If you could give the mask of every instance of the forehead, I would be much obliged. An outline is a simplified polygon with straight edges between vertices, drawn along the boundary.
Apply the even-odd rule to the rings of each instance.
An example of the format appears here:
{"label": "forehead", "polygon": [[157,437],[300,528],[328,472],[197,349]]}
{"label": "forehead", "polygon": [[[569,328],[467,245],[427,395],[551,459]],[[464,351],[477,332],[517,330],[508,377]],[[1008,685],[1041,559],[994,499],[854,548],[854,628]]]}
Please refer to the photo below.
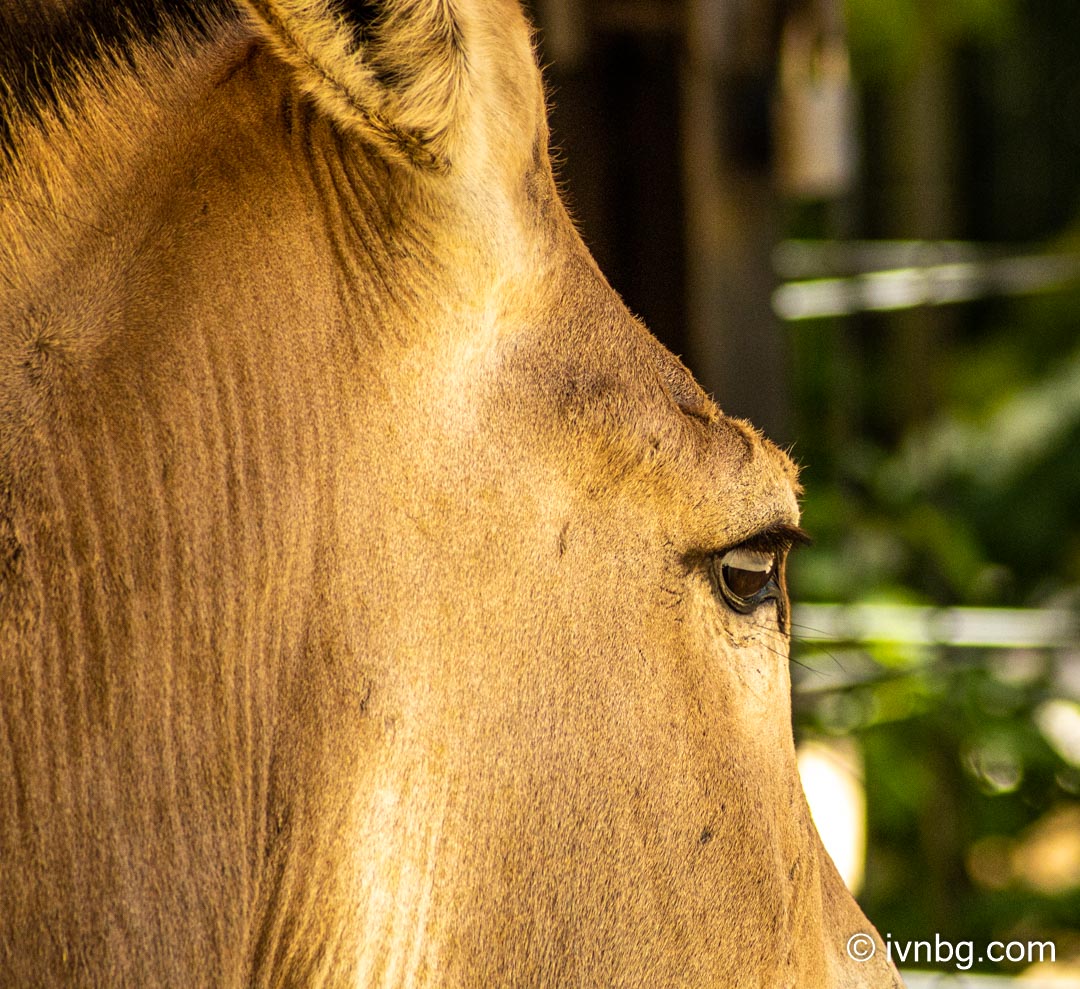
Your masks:
{"label": "forehead", "polygon": [[[491,406],[483,416],[489,426],[512,423],[519,427],[516,442],[534,446],[544,458],[569,462],[582,483],[594,490],[618,491],[662,511],[700,519],[702,527],[729,541],[772,521],[795,522],[794,471],[789,460],[748,427],[724,418],[682,365],[634,319],[598,271],[567,218],[551,178],[547,155],[540,151],[509,209],[491,210],[493,198],[476,214],[498,218],[486,232],[469,222],[463,251],[454,250],[446,296],[462,291],[463,270],[482,272],[465,278],[473,287],[484,286],[480,320],[469,318],[474,331],[462,335],[457,324],[434,345],[451,356],[437,373],[447,380],[445,409],[455,405],[454,391],[498,381],[498,387],[486,389]],[[80,37],[75,19],[45,18],[40,36],[61,55],[52,77],[55,81],[92,63],[105,43],[143,44],[161,27],[156,5],[148,2],[140,17],[97,11],[93,31],[79,43],[59,44],[64,36]],[[169,16],[199,24],[192,4],[178,4]],[[492,252],[482,265],[476,261],[478,232]],[[458,244],[464,221],[457,219],[444,237]]]}
{"label": "forehead", "polygon": [[569,461],[584,488],[636,500],[653,512],[679,517],[706,542],[737,542],[773,524],[798,524],[797,470],[790,458],[749,424],[726,416],[695,381],[689,370],[636,320],[601,276],[560,209],[548,215],[547,222],[560,225],[545,264],[534,272],[535,284],[512,292],[513,297],[533,299],[526,307],[512,307],[491,355],[504,384],[490,393],[489,421],[526,419],[522,431],[550,462]]}

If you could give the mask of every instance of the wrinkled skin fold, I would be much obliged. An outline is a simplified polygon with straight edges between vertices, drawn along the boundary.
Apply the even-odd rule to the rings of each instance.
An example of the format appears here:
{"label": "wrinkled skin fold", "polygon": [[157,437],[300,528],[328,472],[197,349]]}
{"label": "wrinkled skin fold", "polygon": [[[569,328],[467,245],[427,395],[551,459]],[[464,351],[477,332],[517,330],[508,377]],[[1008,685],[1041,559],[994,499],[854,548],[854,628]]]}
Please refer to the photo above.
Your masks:
{"label": "wrinkled skin fold", "polygon": [[[0,985],[53,986],[662,986],[850,989],[899,985],[875,932],[844,888],[811,823],[796,771],[790,720],[783,558],[798,523],[796,472],[788,458],[745,423],[728,419],[622,304],[595,267],[561,205],[549,166],[543,92],[525,19],[510,0],[392,0],[352,3],[254,0],[104,40],[125,52],[110,59],[83,43],[76,64],[5,79],[6,160],[0,179],[0,909]],[[23,2],[0,15],[5,38],[32,21],[58,46],[97,15]],[[734,548],[745,593],[734,606],[717,581]],[[854,932],[873,935],[879,956],[858,964],[844,950]]]}

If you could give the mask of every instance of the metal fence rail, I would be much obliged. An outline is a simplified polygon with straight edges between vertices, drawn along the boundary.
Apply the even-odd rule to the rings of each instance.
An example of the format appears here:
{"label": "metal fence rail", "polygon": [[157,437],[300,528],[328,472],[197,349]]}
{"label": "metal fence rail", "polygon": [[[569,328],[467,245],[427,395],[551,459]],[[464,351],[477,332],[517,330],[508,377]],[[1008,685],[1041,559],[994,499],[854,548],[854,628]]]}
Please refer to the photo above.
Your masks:
{"label": "metal fence rail", "polygon": [[778,286],[773,296],[773,307],[779,318],[789,321],[848,315],[868,311],[881,312],[970,301],[991,296],[1021,295],[1062,289],[1080,280],[1080,254],[1041,252],[1018,255],[994,245],[952,241],[793,241],[784,241],[775,252],[774,267],[781,278],[791,279]]}
{"label": "metal fence rail", "polygon": [[962,973],[948,974],[933,972],[901,972],[907,989],[1071,989],[1077,989],[1078,983],[1069,978],[1062,979],[1048,978],[1033,978],[1029,976],[1018,978],[1003,976],[970,975]]}
{"label": "metal fence rail", "polygon": [[905,645],[998,648],[1080,648],[1080,616],[1068,609],[941,608],[925,606],[862,604],[799,604],[793,608],[793,626],[800,641],[811,643],[892,643]]}

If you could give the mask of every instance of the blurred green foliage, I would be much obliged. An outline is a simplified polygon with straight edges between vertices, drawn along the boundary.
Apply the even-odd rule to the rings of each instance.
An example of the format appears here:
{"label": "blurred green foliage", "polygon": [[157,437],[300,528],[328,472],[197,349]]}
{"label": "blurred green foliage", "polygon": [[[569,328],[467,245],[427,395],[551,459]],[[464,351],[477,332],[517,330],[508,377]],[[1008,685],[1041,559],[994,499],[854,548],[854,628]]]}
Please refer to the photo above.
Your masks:
{"label": "blurred green foliage", "polygon": [[846,0],[846,16],[856,73],[862,80],[886,77],[897,83],[914,72],[918,63],[920,47],[928,42],[952,44],[973,41],[999,43],[1007,40],[1014,24],[1015,0],[952,0],[948,3],[936,3],[931,0]]}
{"label": "blurred green foliage", "polygon": [[[792,562],[793,595],[803,601],[928,603],[942,605],[1080,608],[1080,287],[1043,295],[982,302],[927,316],[876,315],[799,324],[792,328],[799,441],[792,453],[804,465],[805,523],[817,543]],[[1070,879],[1067,841],[1060,869],[1051,859],[1046,836],[1080,804],[1080,757],[1049,729],[1052,712],[1080,720],[1080,651],[954,650],[886,644],[854,647],[814,645],[812,629],[796,629],[796,728],[801,735],[854,735],[865,757],[870,839],[863,907],[881,931],[901,940],[940,936],[982,942],[1039,936],[1056,940],[1059,956],[1080,956],[1080,873]],[[1080,113],[1080,75],[1074,54],[1080,11],[1071,0],[963,0],[941,5],[917,0],[847,0],[856,81],[867,91],[902,93],[927,44],[949,51],[965,114],[988,123],[965,134],[973,143],[957,171],[958,237],[1042,237],[1044,250],[1074,250],[1080,242],[1080,126],[1068,140],[1055,123],[1066,108]],[[911,330],[930,342],[903,366],[887,340]],[[791,222],[798,234],[830,235],[828,214],[803,210]],[[897,399],[906,388],[927,394],[916,413]],[[867,215],[845,236],[881,236]],[[1059,871],[1061,882],[1039,881],[1031,861]],[[1011,197],[1032,204],[1023,222],[1006,206]],[[863,183],[884,181],[870,160]],[[1043,143],[1016,150],[1014,142],[1039,137]],[[971,74],[971,50],[979,51],[978,73]]]}

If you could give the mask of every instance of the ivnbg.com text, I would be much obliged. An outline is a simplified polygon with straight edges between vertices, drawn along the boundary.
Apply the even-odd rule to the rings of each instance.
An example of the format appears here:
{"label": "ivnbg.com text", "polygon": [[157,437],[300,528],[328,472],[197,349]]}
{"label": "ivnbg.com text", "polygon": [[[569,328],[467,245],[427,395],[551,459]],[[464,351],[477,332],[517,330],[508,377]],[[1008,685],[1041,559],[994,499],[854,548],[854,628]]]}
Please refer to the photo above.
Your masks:
{"label": "ivnbg.com text", "polygon": [[[959,970],[967,970],[977,963],[1017,963],[1056,962],[1056,945],[1050,941],[991,941],[979,950],[972,940],[951,941],[935,934],[933,940],[893,940],[892,934],[885,934],[884,941],[887,957],[896,965],[935,964],[950,964]],[[847,954],[857,962],[867,961],[877,953],[877,942],[870,934],[856,933],[847,940]]]}

